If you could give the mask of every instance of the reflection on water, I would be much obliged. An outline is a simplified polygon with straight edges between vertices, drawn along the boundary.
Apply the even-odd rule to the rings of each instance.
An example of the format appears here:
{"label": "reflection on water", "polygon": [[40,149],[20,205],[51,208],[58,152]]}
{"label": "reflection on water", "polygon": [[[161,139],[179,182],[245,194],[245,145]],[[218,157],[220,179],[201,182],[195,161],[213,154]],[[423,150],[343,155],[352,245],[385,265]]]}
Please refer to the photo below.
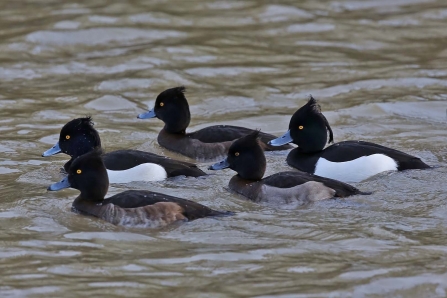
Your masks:
{"label": "reflection on water", "polygon": [[[2,2],[0,24],[0,184],[2,195],[0,210],[1,267],[0,290],[2,297],[87,295],[173,297],[370,297],[375,296],[444,297],[447,289],[445,184],[447,71],[446,29],[447,4],[441,0],[281,1],[270,4],[264,1],[93,1]],[[137,120],[136,115],[154,104],[156,95],[164,89],[185,84],[192,113],[192,129],[223,123],[259,128],[269,133],[280,134],[287,127],[290,116],[311,94],[317,98],[333,128],[336,141],[362,139],[393,147],[421,157],[429,164],[440,166],[432,170],[381,174],[355,186],[375,194],[322,202],[295,210],[257,205],[227,191],[227,184],[233,173],[229,170],[202,179],[184,178],[152,183],[138,183],[111,187],[110,195],[131,188],[149,189],[188,198],[212,207],[237,211],[235,217],[200,220],[155,231],[117,227],[69,212],[76,190],[46,193],[46,185],[61,178],[60,169],[67,157],[62,155],[44,159],[39,155],[56,141],[61,127],[72,118],[92,114],[106,149],[135,148],[184,159],[160,147],[155,140],[162,121]],[[285,162],[286,152],[267,153],[268,174],[289,169]]]}

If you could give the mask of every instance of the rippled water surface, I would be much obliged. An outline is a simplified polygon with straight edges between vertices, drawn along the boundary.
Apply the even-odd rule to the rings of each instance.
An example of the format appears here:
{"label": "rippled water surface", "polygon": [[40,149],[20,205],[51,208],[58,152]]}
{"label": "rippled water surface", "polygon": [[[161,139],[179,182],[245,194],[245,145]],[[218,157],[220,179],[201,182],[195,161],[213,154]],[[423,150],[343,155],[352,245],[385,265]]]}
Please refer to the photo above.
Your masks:
{"label": "rippled water surface", "polygon": [[[77,296],[138,297],[445,297],[447,290],[446,168],[447,4],[444,0],[388,0],[270,1],[111,1],[107,0],[71,1],[25,1],[0,1],[0,188],[0,292],[2,297],[73,297]],[[203,179],[181,178],[160,182],[113,186],[108,193],[113,194],[129,188],[149,189],[187,198],[215,208],[237,211],[237,216],[218,219],[204,219],[159,230],[116,227],[100,220],[71,213],[70,206],[78,191],[68,190],[48,194],[45,187],[61,178],[59,171],[67,157],[61,155],[43,159],[40,154],[56,142],[61,126],[74,117],[92,115],[107,150],[135,148],[184,159],[161,148],[155,140],[162,123],[157,120],[137,120],[135,116],[153,105],[156,95],[164,89],[185,84],[193,118],[190,130],[218,123],[243,125],[279,135],[287,129],[290,116],[311,94],[318,99],[333,128],[336,141],[355,139],[372,141],[417,155],[429,164],[439,166],[432,170],[382,174],[355,185],[363,190],[374,191],[374,195],[327,201],[296,209],[256,205],[228,192],[226,187],[233,171],[222,171]],[[289,169],[285,162],[287,152],[267,153],[268,174]],[[209,164],[198,164],[204,171]]]}

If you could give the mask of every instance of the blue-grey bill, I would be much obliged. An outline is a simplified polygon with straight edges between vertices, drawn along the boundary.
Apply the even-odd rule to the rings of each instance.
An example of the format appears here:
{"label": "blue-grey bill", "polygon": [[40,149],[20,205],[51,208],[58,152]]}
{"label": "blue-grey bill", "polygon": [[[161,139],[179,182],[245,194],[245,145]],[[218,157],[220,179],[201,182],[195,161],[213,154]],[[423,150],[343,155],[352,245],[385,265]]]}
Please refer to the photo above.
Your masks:
{"label": "blue-grey bill", "polygon": [[226,157],[225,159],[219,162],[212,165],[207,169],[211,170],[219,170],[227,168],[230,166]]}
{"label": "blue-grey bill", "polygon": [[66,177],[60,181],[52,184],[49,186],[47,190],[52,191],[57,191],[62,189],[71,187],[71,186],[68,180],[68,176]]}
{"label": "blue-grey bill", "polygon": [[149,110],[148,112],[142,113],[137,116],[137,118],[142,119],[147,119],[156,117],[156,115],[154,109]]}
{"label": "blue-grey bill", "polygon": [[61,148],[60,150],[59,142],[57,142],[53,147],[43,153],[42,156],[45,157],[51,156],[56,154],[61,153]]}
{"label": "blue-grey bill", "polygon": [[294,141],[292,139],[290,134],[290,130],[288,130],[284,135],[280,137],[275,139],[268,142],[269,145],[276,146],[281,146],[287,144]]}

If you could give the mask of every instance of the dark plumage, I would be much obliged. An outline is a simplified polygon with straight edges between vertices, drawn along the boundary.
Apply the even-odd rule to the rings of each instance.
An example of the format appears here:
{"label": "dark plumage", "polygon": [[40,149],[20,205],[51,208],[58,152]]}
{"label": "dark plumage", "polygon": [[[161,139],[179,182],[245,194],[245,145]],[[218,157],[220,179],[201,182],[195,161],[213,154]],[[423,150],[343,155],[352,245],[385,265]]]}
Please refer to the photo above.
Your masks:
{"label": "dark plumage", "polygon": [[[157,117],[166,124],[159,134],[158,139],[159,144],[168,149],[194,159],[206,161],[215,160],[226,156],[228,149],[233,141],[252,132],[252,129],[237,126],[223,125],[210,126],[194,132],[186,133],[186,130],[190,122],[190,112],[188,103],[185,94],[185,87],[176,87],[164,91],[158,95],[153,109],[146,113],[140,114],[138,117],[142,119]],[[277,137],[264,133],[260,133],[261,140],[265,145],[267,150],[283,150],[293,148],[289,145],[277,147],[267,145],[267,142]]]}
{"label": "dark plumage", "polygon": [[299,171],[281,172],[262,179],[266,168],[266,161],[263,150],[259,143],[258,136],[258,132],[254,132],[234,142],[229,149],[228,156],[224,161],[212,165],[209,169],[216,170],[229,167],[238,173],[230,180],[229,185],[230,189],[245,196],[251,200],[258,202],[265,202],[288,203],[293,201],[297,201],[303,203],[334,197],[344,197],[359,194],[365,194],[356,188],[348,184],[335,180],[322,177]]}
{"label": "dark plumage", "polygon": [[304,153],[299,150],[292,150],[287,157],[287,163],[293,167],[299,170],[311,173],[315,173],[315,167],[319,159],[322,158],[332,162],[343,162],[356,159],[365,156],[369,156],[375,154],[383,154],[395,160],[397,164],[397,170],[399,171],[411,169],[425,169],[430,167],[418,158],[400,151],[373,143],[362,141],[344,141],[332,145],[321,151],[314,153]]}
{"label": "dark plumage", "polygon": [[[203,171],[198,168],[195,164],[171,159],[151,153],[137,150],[126,149],[105,153],[102,157],[107,169],[115,171],[120,171],[127,170],[139,165],[148,163],[157,164],[164,168],[168,177],[172,177],[182,175],[196,177],[206,175]],[[96,148],[101,148],[101,141],[98,133],[94,127],[90,117],[85,118],[79,118],[72,120],[65,125],[61,130],[58,144],[54,145],[59,147],[60,151],[72,157],[64,166],[66,172],[74,159]],[[45,157],[59,152],[45,154],[54,148],[54,147],[43,154]]]}
{"label": "dark plumage", "polygon": [[102,160],[100,150],[93,150],[75,159],[68,170],[68,176],[60,182],[51,185],[48,190],[58,190],[69,187],[77,189],[82,193],[75,199],[72,206],[74,210],[83,214],[91,215],[102,219],[116,225],[122,225],[142,227],[158,227],[165,226],[174,222],[179,221],[191,220],[211,216],[231,215],[231,212],[222,212],[214,210],[200,204],[184,199],[145,190],[131,190],[120,193],[104,200],[104,197],[108,190],[109,183],[106,169]]}
{"label": "dark plumage", "polygon": [[345,181],[360,181],[381,172],[391,170],[425,169],[430,167],[418,158],[397,150],[369,142],[359,141],[346,141],[334,144],[324,149],[327,143],[333,142],[333,135],[332,130],[327,120],[321,112],[321,110],[315,99],[311,97],[309,101],[294,113],[289,124],[289,130],[281,137],[274,140],[270,141],[270,145],[281,145],[292,142],[298,145],[298,148],[293,149],[289,154],[287,158],[287,163],[291,166],[303,171]]}

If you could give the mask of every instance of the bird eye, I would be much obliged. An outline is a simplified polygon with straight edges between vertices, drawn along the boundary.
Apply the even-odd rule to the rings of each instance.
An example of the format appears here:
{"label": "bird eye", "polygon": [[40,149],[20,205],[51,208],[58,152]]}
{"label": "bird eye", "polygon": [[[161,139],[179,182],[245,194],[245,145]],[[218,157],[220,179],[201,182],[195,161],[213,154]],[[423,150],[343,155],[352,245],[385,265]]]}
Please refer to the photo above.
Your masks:
{"label": "bird eye", "polygon": [[235,152],[234,156],[235,154],[235,156],[239,156],[239,152]]}
{"label": "bird eye", "polygon": [[164,106],[164,103],[162,102],[161,101],[159,105],[162,107]]}
{"label": "bird eye", "polygon": [[65,139],[66,138],[68,141],[70,139],[70,135],[66,135]]}
{"label": "bird eye", "polygon": [[301,124],[298,128],[301,130],[304,128]]}
{"label": "bird eye", "polygon": [[82,172],[79,168],[76,172],[77,174],[81,174]]}

